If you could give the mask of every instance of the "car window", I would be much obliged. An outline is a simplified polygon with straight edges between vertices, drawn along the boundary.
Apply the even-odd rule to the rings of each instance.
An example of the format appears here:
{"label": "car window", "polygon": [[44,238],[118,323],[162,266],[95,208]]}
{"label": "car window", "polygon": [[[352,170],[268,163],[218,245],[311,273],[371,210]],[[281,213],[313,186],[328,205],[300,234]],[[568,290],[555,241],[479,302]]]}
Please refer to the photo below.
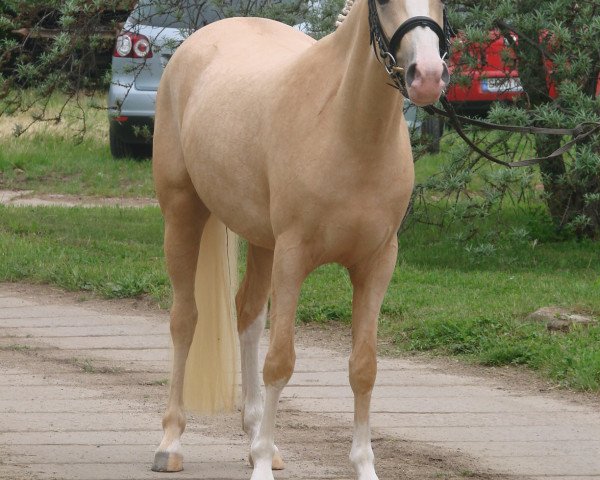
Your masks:
{"label": "car window", "polygon": [[187,29],[196,30],[207,24],[215,21],[221,18],[218,12],[208,0],[141,0],[136,6],[130,17],[131,22],[135,25],[149,25],[155,27],[168,28]]}

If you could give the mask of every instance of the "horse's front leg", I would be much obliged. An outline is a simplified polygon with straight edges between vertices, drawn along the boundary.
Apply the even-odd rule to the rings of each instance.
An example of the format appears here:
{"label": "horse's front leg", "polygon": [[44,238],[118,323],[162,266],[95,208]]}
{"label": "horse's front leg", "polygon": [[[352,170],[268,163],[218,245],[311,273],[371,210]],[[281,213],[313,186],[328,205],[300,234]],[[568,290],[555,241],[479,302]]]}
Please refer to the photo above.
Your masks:
{"label": "horse's front leg", "polygon": [[277,450],[274,443],[275,420],[280,394],[292,375],[295,363],[294,337],[295,315],[301,285],[309,270],[302,250],[295,241],[288,241],[284,238],[278,238],[274,253],[272,276],[272,295],[270,337],[270,343],[263,369],[263,377],[266,391],[263,415],[257,435],[252,442],[251,451],[254,467],[251,480],[273,480],[272,463]]}
{"label": "horse's front leg", "polygon": [[349,362],[349,372],[350,382],[354,395],[354,431],[350,458],[359,480],[378,480],[374,466],[374,456],[371,445],[371,434],[369,421],[371,396],[377,372],[377,321],[382,302],[394,269],[397,255],[397,241],[395,237],[374,256],[350,269],[350,276],[354,287],[352,325],[352,350]]}

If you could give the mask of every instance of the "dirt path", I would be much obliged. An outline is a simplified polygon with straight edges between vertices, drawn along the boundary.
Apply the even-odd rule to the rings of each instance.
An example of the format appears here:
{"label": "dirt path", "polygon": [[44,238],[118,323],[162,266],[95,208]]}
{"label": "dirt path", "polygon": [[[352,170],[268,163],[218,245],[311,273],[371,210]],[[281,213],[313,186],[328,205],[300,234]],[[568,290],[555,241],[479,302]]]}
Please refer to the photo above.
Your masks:
{"label": "dirt path", "polygon": [[[248,479],[251,472],[246,460],[248,444],[240,428],[239,414],[191,418],[184,437],[187,470],[170,476],[149,471],[153,451],[161,437],[160,420],[166,399],[166,381],[169,366],[168,331],[166,314],[132,302],[83,301],[79,296],[45,288],[0,283],[0,479],[106,479],[207,478]],[[506,385],[474,375],[459,375],[440,365],[404,359],[382,359],[373,404],[374,447],[380,480],[417,479],[499,478],[591,479],[600,477],[600,415],[595,407],[547,395],[505,390]],[[288,467],[275,478],[302,479],[348,479],[353,477],[347,457],[351,442],[352,401],[346,373],[347,355],[321,338],[325,332],[300,328],[297,369],[282,399],[277,438]]]}
{"label": "dirt path", "polygon": [[158,205],[157,199],[152,198],[132,198],[124,197],[120,198],[110,197],[92,197],[75,195],[57,194],[41,194],[26,190],[0,190],[0,205],[17,206],[49,206],[72,207],[106,207],[110,206],[114,207],[135,208]]}

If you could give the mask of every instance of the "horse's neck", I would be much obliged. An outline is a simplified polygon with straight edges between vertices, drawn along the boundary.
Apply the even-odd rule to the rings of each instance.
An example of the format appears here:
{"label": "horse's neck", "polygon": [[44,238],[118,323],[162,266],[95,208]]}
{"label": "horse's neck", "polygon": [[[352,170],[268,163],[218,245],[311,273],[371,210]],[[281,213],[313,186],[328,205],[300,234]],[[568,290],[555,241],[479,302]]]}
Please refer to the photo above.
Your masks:
{"label": "horse's neck", "polygon": [[[341,82],[335,96],[334,107],[342,117],[343,127],[349,137],[377,143],[399,132],[399,126],[403,115],[402,98],[398,91],[389,85],[390,81],[384,67],[377,59],[370,44],[367,0],[357,0],[347,17],[335,32],[326,39],[327,46],[323,50],[323,55],[332,55],[344,59],[341,63]],[[319,42],[314,46],[318,51],[320,47]]]}

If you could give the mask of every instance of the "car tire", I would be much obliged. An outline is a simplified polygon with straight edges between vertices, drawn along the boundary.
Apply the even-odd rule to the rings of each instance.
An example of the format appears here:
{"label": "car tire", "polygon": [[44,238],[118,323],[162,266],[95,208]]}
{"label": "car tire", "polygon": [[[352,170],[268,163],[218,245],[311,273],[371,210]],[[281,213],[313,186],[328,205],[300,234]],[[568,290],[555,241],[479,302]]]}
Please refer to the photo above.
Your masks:
{"label": "car tire", "polygon": [[113,124],[111,122],[109,130],[109,137],[110,151],[114,159],[132,158],[135,159],[147,159],[152,157],[152,149],[151,145],[138,144],[134,144],[123,141],[118,135]]}
{"label": "car tire", "polygon": [[428,116],[422,121],[421,128],[421,134],[423,141],[426,145],[427,151],[430,153],[439,153],[440,149],[440,141],[443,134],[444,126],[443,119],[436,116]]}

